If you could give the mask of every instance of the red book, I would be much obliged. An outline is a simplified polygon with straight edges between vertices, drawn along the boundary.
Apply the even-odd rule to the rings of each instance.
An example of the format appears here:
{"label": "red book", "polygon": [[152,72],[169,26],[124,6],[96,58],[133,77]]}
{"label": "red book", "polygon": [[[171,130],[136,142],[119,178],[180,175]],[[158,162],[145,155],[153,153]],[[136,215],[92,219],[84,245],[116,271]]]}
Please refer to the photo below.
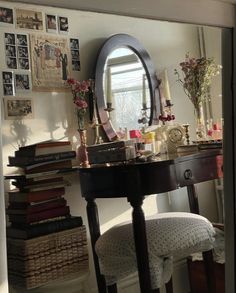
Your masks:
{"label": "red book", "polygon": [[63,198],[58,198],[60,199],[55,199],[44,202],[31,205],[32,204],[18,203],[11,203],[8,207],[6,211],[7,214],[10,215],[27,215],[35,213],[38,213],[43,211],[52,209],[66,206],[67,201]]}
{"label": "red book", "polygon": [[65,194],[65,188],[63,187],[59,187],[61,188],[56,188],[45,190],[39,191],[25,192],[17,191],[19,190],[11,191],[9,193],[9,203],[18,202],[25,202],[29,203],[34,202],[38,202],[48,200],[54,198],[60,197]]}
{"label": "red book", "polygon": [[13,223],[15,222],[20,223],[29,224],[42,221],[43,220],[51,219],[63,216],[69,216],[70,214],[70,210],[69,206],[63,206],[65,207],[61,207],[43,211],[42,212],[29,214],[23,215],[9,215],[9,221]]}

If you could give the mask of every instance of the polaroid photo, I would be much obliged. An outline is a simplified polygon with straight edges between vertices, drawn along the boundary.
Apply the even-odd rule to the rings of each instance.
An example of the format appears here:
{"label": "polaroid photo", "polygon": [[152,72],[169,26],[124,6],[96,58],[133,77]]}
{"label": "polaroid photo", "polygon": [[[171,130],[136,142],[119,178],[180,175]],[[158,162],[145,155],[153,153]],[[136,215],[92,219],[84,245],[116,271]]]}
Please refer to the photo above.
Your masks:
{"label": "polaroid photo", "polygon": [[17,69],[17,59],[14,57],[10,57],[6,56],[6,64],[7,68],[12,69]]}
{"label": "polaroid photo", "polygon": [[20,9],[16,9],[15,14],[16,12],[16,28],[19,29],[28,29],[32,30],[41,31],[43,30],[43,17],[42,12],[37,11]]}
{"label": "polaroid photo", "polygon": [[16,92],[27,91],[29,91],[31,88],[30,79],[29,74],[25,73],[15,73],[15,86]]}
{"label": "polaroid photo", "polygon": [[16,45],[19,46],[26,46],[27,48],[28,44],[28,39],[26,34],[17,34],[16,37]]}
{"label": "polaroid photo", "polygon": [[16,44],[15,39],[15,34],[13,33],[5,33],[4,36],[5,40],[5,44],[8,45],[14,45]]}
{"label": "polaroid photo", "polygon": [[52,15],[46,14],[46,28],[47,32],[52,33],[57,33],[58,29],[57,15],[56,17],[56,15]]}
{"label": "polaroid photo", "polygon": [[29,60],[28,58],[18,58],[18,63],[19,69],[24,70],[28,70],[30,69]]}
{"label": "polaroid photo", "polygon": [[63,34],[67,34],[69,30],[68,22],[68,18],[67,17],[59,16],[58,19],[59,33]]}
{"label": "polaroid photo", "polygon": [[79,39],[71,38],[70,39],[70,49],[73,50],[79,50]]}
{"label": "polaroid photo", "polygon": [[13,9],[10,8],[0,7],[0,25],[13,25],[14,19]]}
{"label": "polaroid photo", "polygon": [[72,60],[72,70],[75,71],[80,71],[81,70],[80,61],[78,60]]}
{"label": "polaroid photo", "polygon": [[5,84],[13,84],[13,72],[9,71],[2,71],[2,83]]}
{"label": "polaroid photo", "polygon": [[30,98],[15,98],[17,97],[11,98],[5,97],[4,100],[4,115],[6,120],[25,119],[32,119],[34,116],[34,111],[33,100]]}

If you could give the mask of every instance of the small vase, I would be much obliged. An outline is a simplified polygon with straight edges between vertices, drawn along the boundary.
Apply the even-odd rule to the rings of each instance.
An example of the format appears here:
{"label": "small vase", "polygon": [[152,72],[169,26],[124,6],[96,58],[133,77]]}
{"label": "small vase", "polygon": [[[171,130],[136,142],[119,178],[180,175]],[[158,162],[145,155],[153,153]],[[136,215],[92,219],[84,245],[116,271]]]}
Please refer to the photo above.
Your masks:
{"label": "small vase", "polygon": [[206,130],[204,120],[203,109],[201,105],[198,105],[198,107],[195,107],[194,111],[195,113],[195,119],[196,135],[196,139],[197,141],[201,141],[206,139]]}
{"label": "small vase", "polygon": [[90,167],[89,160],[88,161],[87,144],[87,135],[86,130],[78,130],[80,137],[80,144],[78,148],[77,149],[77,158],[81,167]]}

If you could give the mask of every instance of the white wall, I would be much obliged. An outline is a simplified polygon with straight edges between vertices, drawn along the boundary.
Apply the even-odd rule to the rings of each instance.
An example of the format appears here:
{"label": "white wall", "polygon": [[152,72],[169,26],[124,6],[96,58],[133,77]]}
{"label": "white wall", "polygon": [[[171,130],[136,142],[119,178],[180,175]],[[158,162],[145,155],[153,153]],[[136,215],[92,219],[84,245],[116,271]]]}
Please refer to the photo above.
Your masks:
{"label": "white wall", "polygon": [[[197,35],[195,26],[162,22],[154,20],[141,19],[97,13],[68,10],[56,8],[19,4],[0,1],[0,5],[10,7],[19,7],[29,9],[36,9],[44,12],[69,16],[70,37],[80,38],[81,73],[73,76],[80,80],[91,77],[98,50],[107,37],[116,33],[127,33],[133,35],[145,46],[153,61],[158,73],[167,67],[170,80],[171,92],[174,104],[174,110],[178,123],[188,122],[193,125],[193,107],[175,81],[173,71],[183,59],[187,51],[198,57]],[[4,175],[13,170],[6,167],[8,156],[13,155],[22,135],[27,139],[27,144],[51,138],[59,139],[65,136],[74,141],[74,147],[76,146],[78,137],[76,130],[76,118],[74,114],[71,95],[67,93],[60,93],[56,94],[31,92],[27,95],[34,99],[35,107],[35,118],[31,120],[24,120],[22,124],[11,121],[7,121],[2,118],[2,138],[3,142],[2,151],[3,157]],[[98,205],[101,212],[100,220],[103,231],[118,221],[130,218],[131,211],[127,202],[123,200],[98,200]],[[71,207],[71,214],[82,216],[86,225],[85,202],[78,191],[79,184],[77,176],[71,176],[72,186],[68,188],[66,197]],[[169,205],[168,198],[162,195],[158,196],[158,207],[160,211],[167,209],[187,209],[186,202],[186,193],[182,189],[183,196],[174,196]],[[1,242],[3,260],[0,268],[2,283],[6,282],[5,247],[5,240],[4,205],[0,204],[2,218],[1,224]],[[156,212],[156,197],[149,197],[146,201],[146,211],[148,215]],[[86,280],[87,287],[92,291],[95,286],[94,272],[91,258],[91,274]],[[0,46],[0,68],[5,71],[4,46]],[[4,44],[3,33],[17,31],[13,28],[0,27],[1,44]],[[6,190],[10,187],[5,183]],[[212,218],[216,217],[213,210]],[[208,201],[203,205],[207,207]],[[73,292],[70,286],[69,292]],[[90,134],[90,144],[92,139]],[[0,201],[4,201],[3,196]],[[35,33],[30,31],[26,33]]]}

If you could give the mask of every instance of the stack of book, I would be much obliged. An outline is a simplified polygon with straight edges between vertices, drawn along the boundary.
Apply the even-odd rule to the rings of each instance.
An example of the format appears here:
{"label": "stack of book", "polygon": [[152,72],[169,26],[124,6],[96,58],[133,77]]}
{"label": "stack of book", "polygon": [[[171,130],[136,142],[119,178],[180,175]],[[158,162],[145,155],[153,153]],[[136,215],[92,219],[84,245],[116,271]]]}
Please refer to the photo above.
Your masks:
{"label": "stack of book", "polygon": [[9,191],[9,204],[7,210],[8,217],[11,224],[7,229],[7,236],[12,238],[27,239],[80,226],[82,225],[82,221],[81,217],[72,217],[70,213],[70,209],[64,196],[65,192],[65,187],[70,183],[59,173],[63,170],[68,171],[72,170],[72,164],[71,160],[76,156],[69,141],[49,141],[19,148],[15,153],[15,157],[9,157],[9,166],[19,167],[21,170],[20,174],[17,174],[5,176],[6,179],[11,179],[15,188]]}

